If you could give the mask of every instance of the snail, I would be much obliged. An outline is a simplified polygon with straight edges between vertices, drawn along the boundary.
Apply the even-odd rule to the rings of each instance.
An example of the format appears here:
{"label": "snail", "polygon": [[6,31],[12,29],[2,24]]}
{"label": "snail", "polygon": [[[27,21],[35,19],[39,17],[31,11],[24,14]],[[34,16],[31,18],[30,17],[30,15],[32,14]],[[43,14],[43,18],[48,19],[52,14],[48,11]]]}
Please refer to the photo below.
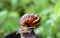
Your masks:
{"label": "snail", "polygon": [[19,25],[20,23],[21,27],[21,29],[17,32],[19,33],[26,33],[31,31],[31,29],[33,29],[37,27],[40,23],[41,17],[39,15],[33,14],[27,14],[23,15],[20,19]]}

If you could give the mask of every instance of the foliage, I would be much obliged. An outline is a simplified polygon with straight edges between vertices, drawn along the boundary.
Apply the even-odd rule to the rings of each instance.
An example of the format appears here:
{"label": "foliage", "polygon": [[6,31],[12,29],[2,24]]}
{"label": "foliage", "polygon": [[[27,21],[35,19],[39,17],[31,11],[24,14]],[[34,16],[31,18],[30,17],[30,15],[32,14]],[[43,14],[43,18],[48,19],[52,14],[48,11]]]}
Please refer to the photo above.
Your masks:
{"label": "foliage", "polygon": [[20,28],[19,21],[20,17],[24,14],[32,14],[32,13],[40,15],[42,19],[41,20],[40,26],[38,28],[34,29],[34,30],[36,34],[40,34],[45,38],[60,38],[60,0],[0,0],[0,38],[2,38],[7,34],[19,29]]}

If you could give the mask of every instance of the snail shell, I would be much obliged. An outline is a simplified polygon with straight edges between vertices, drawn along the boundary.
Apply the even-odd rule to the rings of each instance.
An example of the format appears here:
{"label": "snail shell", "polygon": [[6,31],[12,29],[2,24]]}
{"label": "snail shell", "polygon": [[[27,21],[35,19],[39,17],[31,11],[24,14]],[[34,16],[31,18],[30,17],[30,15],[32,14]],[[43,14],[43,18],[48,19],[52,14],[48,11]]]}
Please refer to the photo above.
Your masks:
{"label": "snail shell", "polygon": [[26,26],[29,27],[35,27],[39,25],[40,23],[41,17],[37,15],[33,14],[26,14],[22,16],[20,20],[20,25]]}

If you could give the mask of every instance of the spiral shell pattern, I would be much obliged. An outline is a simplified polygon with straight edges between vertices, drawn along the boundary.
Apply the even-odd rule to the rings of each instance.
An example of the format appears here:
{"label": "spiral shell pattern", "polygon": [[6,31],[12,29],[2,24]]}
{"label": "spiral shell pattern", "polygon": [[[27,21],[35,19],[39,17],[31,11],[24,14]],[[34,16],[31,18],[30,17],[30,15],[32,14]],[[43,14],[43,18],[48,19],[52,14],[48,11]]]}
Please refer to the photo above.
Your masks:
{"label": "spiral shell pattern", "polygon": [[26,14],[22,16],[20,20],[20,25],[31,27],[35,27],[39,25],[40,23],[41,17],[35,14]]}

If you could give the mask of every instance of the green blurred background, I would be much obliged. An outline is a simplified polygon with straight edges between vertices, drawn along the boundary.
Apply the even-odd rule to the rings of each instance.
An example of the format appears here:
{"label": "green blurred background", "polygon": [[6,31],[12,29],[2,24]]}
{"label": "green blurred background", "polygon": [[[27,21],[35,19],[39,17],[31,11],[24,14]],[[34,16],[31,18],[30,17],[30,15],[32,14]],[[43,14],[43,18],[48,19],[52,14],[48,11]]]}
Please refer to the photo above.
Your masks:
{"label": "green blurred background", "polygon": [[40,15],[42,17],[40,26],[38,28],[34,29],[34,30],[36,34],[40,34],[44,37],[42,38],[60,38],[60,0],[0,0],[0,38],[2,38],[6,35],[12,32],[14,32],[14,31],[19,29],[20,28],[19,24],[19,20],[22,15],[27,14],[32,14],[32,13]]}

